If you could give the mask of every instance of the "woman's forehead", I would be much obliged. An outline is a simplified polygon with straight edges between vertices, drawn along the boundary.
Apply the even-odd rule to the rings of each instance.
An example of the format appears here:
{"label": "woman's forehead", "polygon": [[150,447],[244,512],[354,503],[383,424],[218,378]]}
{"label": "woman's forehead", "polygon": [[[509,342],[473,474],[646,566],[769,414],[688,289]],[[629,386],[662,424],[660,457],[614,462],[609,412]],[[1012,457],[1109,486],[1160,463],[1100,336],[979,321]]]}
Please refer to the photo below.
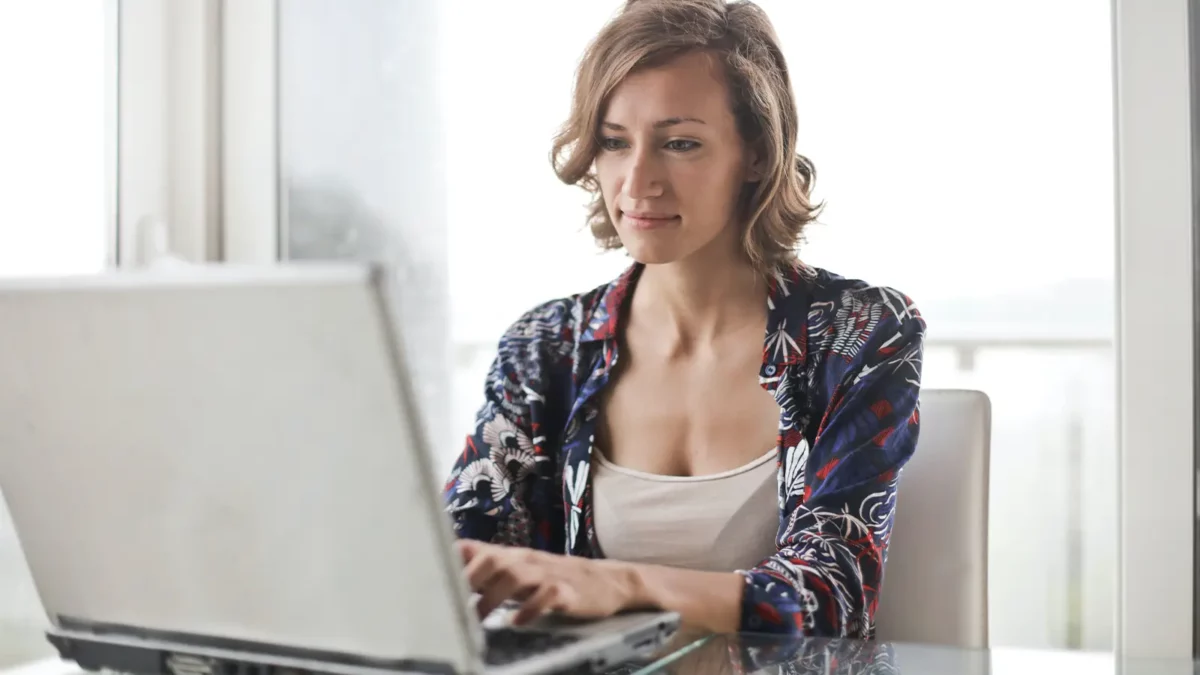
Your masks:
{"label": "woman's forehead", "polygon": [[665,120],[698,120],[711,126],[733,121],[729,104],[729,94],[723,71],[718,61],[709,54],[696,52],[684,55],[660,65],[637,70],[627,76],[615,89],[609,100],[604,121],[624,126],[657,124]]}

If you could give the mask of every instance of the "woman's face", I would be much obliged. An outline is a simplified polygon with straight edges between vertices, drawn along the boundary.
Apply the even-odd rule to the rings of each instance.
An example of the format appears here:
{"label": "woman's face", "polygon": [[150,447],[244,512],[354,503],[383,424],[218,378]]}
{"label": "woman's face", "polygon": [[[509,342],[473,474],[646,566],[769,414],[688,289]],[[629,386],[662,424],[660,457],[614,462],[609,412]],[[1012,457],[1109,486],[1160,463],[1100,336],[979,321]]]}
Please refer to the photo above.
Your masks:
{"label": "woman's face", "polygon": [[738,250],[735,222],[737,202],[753,162],[738,132],[722,70],[716,59],[705,53],[693,53],[679,57],[665,65],[632,73],[615,89],[599,127],[600,149],[594,164],[607,210],[625,250],[637,261],[648,264],[669,263],[687,258],[703,249],[726,248],[730,252]]}

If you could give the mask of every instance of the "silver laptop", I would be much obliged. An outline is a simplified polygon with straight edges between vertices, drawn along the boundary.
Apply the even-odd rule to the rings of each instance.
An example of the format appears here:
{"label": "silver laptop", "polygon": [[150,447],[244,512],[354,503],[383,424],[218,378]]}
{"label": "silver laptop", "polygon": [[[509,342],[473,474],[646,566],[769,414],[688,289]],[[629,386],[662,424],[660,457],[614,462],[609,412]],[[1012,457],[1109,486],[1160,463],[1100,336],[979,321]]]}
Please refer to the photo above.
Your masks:
{"label": "silver laptop", "polygon": [[88,669],[197,675],[279,667],[350,675],[387,672],[540,673],[587,666],[601,669],[654,653],[678,627],[675,613],[635,613],[595,623],[548,619],[519,630],[494,617],[477,622],[438,489],[443,477],[426,444],[409,381],[387,268],[363,265],[284,265],[256,268],[210,266],[59,279],[0,281],[0,484],[51,626],[47,636],[64,657]]}

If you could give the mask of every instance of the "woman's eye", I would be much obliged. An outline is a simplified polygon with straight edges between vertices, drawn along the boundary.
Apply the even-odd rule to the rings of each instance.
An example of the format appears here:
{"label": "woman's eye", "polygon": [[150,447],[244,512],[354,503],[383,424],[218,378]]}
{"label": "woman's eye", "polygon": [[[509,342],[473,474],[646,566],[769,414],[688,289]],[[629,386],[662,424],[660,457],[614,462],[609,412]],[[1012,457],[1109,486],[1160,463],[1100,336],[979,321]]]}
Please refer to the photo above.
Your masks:
{"label": "woman's eye", "polygon": [[668,142],[665,146],[667,149],[678,152],[684,152],[696,149],[700,144],[696,141],[680,139],[676,139]]}
{"label": "woman's eye", "polygon": [[601,139],[601,147],[605,150],[611,151],[623,149],[626,145],[622,139],[611,137],[605,137]]}

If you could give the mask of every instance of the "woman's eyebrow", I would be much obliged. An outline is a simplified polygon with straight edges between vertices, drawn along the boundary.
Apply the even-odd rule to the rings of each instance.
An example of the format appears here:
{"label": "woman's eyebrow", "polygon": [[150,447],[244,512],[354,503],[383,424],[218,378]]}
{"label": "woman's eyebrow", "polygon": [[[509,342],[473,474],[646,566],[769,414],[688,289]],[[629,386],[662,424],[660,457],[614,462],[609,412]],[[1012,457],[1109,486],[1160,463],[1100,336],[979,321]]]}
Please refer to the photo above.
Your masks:
{"label": "woman's eyebrow", "polygon": [[[691,117],[671,117],[655,122],[653,126],[655,129],[659,129],[677,125],[689,122],[703,124],[707,124],[702,119]],[[626,131],[625,127],[614,122],[604,121],[601,126],[616,131]]]}

